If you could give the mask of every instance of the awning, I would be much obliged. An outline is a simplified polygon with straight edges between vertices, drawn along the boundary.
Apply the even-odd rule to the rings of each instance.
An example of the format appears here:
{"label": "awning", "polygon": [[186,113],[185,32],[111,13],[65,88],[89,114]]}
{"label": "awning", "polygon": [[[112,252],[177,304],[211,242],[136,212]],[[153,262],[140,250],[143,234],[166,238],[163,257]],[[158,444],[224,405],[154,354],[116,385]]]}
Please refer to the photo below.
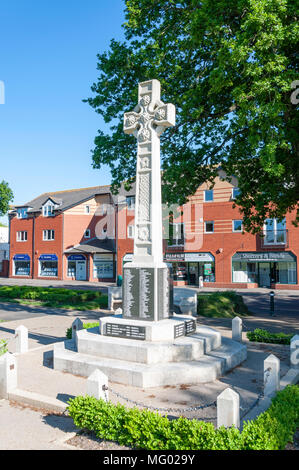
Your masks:
{"label": "awning", "polygon": [[16,254],[15,256],[14,254],[13,260],[18,261],[30,261],[30,256],[26,254]]}
{"label": "awning", "polygon": [[58,258],[56,254],[42,254],[41,256],[40,254],[39,260],[46,261],[58,261]]}
{"label": "awning", "polygon": [[110,239],[106,238],[104,239],[94,238],[90,240],[74,246],[64,251],[65,254],[85,253],[87,254],[104,253],[116,253],[115,243],[114,239]]}

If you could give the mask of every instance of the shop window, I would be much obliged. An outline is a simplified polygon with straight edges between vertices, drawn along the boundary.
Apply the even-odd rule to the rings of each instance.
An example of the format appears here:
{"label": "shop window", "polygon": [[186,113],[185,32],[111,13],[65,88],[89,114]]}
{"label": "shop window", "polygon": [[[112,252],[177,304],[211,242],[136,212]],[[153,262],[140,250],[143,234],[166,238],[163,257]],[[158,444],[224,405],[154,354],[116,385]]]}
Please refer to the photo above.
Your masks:
{"label": "shop window", "polygon": [[70,277],[74,277],[75,279],[76,275],[76,261],[69,261],[68,259],[68,263],[67,276]]}
{"label": "shop window", "polygon": [[264,233],[263,231],[264,239],[264,244],[266,245],[285,244],[286,242],[286,229],[285,227],[286,223],[285,218],[280,221],[277,219],[266,219],[264,226]]}
{"label": "shop window", "polygon": [[279,262],[277,263],[278,279],[278,283],[283,284],[296,284],[296,263],[294,262]]}
{"label": "shop window", "polygon": [[27,241],[27,231],[18,231],[16,235],[17,235],[16,240],[19,242],[23,241]]}
{"label": "shop window", "polygon": [[114,275],[113,270],[113,261],[95,261],[94,259],[94,274],[93,272],[94,278],[102,279],[105,278],[109,279],[113,279]]}
{"label": "shop window", "polygon": [[232,222],[233,232],[242,232],[242,220],[233,220]]}
{"label": "shop window", "polygon": [[14,261],[14,275],[17,276],[29,276],[30,274],[30,261]]}
{"label": "shop window", "polygon": [[43,230],[43,240],[46,241],[51,241],[55,239],[55,230]]}
{"label": "shop window", "polygon": [[206,222],[205,223],[205,233],[214,233],[214,221],[208,221]]}
{"label": "shop window", "polygon": [[168,246],[183,246],[184,244],[184,224],[182,223],[170,223],[169,226],[169,235]]}
{"label": "shop window", "polygon": [[57,277],[58,275],[58,262],[56,261],[40,261],[40,276],[47,277]]}
{"label": "shop window", "polygon": [[204,201],[207,202],[213,202],[213,195],[214,197],[213,192],[213,190],[205,190],[204,193]]}

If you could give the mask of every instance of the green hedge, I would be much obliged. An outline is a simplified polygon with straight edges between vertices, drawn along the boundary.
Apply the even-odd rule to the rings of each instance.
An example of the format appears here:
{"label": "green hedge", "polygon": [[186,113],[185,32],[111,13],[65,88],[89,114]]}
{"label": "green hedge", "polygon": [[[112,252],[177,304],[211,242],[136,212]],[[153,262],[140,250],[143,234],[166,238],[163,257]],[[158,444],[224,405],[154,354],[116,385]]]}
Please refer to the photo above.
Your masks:
{"label": "green hedge", "polygon": [[108,296],[97,290],[81,290],[58,288],[49,288],[30,286],[0,286],[0,299],[5,299],[9,300],[16,299],[20,301],[32,301],[41,302],[46,306],[59,306],[63,308],[73,308],[75,307],[80,310],[98,308],[106,308],[108,304]]}
{"label": "green hedge", "polygon": [[117,442],[122,445],[130,446],[137,449],[158,450],[275,450],[284,449],[287,443],[292,440],[296,428],[299,424],[299,386],[288,386],[282,391],[278,392],[269,409],[254,420],[245,423],[242,432],[233,427],[229,429],[225,428],[215,429],[213,424],[181,417],[174,420],[168,420],[167,416],[162,416],[155,412],[133,408],[127,408],[121,404],[114,405],[110,402],[107,403],[89,396],[83,397],[77,397],[69,401],[68,408],[69,413],[77,427],[86,429],[95,433],[98,438]]}
{"label": "green hedge", "polygon": [[266,330],[256,328],[254,331],[247,332],[246,334],[248,339],[253,342],[259,342],[277,344],[282,344],[289,345],[291,340],[293,336],[292,334],[278,333],[271,333]]}

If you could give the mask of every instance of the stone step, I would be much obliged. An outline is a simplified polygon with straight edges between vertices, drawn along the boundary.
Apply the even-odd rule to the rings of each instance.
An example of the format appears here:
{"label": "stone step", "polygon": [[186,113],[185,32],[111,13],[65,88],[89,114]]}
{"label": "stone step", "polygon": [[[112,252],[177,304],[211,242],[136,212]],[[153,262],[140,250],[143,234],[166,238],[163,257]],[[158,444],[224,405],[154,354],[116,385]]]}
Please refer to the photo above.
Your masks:
{"label": "stone step", "polygon": [[77,332],[78,353],[104,358],[120,360],[126,359],[126,361],[137,363],[152,364],[198,360],[204,355],[204,339],[199,337],[187,336],[178,338],[172,341],[159,341],[155,342],[149,341],[138,341],[133,339],[121,338],[99,335],[96,331],[81,330]]}
{"label": "stone step", "polygon": [[204,340],[204,350],[205,354],[221,346],[221,336],[220,332],[215,330],[215,329],[205,326],[199,325],[197,323],[196,329],[196,333],[191,334],[191,337],[198,338]]}
{"label": "stone step", "polygon": [[[205,383],[210,382],[215,380],[225,372],[232,365],[236,367],[238,360],[242,361],[244,356],[240,352],[245,346],[230,340],[225,340],[224,345],[217,350],[217,355],[211,354],[202,356],[199,361],[189,361],[175,362],[159,364],[144,364],[129,362],[125,360],[120,360],[105,358],[100,358],[85,354],[77,353],[67,348],[67,342],[55,344],[54,351],[54,369],[59,370],[77,375],[88,377],[95,369],[99,369],[108,376],[109,381],[145,388],[158,386],[171,385]],[[230,360],[230,355],[235,358]]]}
{"label": "stone step", "polygon": [[206,356],[211,357],[220,358],[224,360],[222,364],[223,368],[222,370],[222,374],[232,369],[237,366],[241,363],[246,360],[247,356],[247,349],[245,345],[241,343],[237,342],[225,337],[222,337],[222,343],[221,347],[209,352]]}

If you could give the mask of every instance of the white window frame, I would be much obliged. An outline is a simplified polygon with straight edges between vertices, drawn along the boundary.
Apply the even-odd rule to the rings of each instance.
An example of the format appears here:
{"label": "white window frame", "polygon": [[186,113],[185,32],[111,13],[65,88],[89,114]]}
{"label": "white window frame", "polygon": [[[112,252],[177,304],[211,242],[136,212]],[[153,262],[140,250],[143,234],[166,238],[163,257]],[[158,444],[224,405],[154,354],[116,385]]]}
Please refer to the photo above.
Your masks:
{"label": "white window frame", "polygon": [[[243,229],[243,224],[242,219],[233,219],[232,222],[232,232],[235,233],[242,233]],[[241,222],[241,229],[239,230],[235,230],[234,223],[235,222]]]}
{"label": "white window frame", "polygon": [[133,229],[135,229],[134,224],[131,224],[127,226],[127,234],[128,238],[133,239],[134,239],[134,234],[135,230]]}
{"label": "white window frame", "polygon": [[84,233],[84,238],[90,238],[90,229],[86,229]]}
{"label": "white window frame", "polygon": [[[173,227],[176,227],[176,237],[173,236],[173,243],[172,244],[168,244],[168,246],[173,247],[180,246],[184,246],[185,244],[185,224],[182,222],[171,222],[171,225],[173,225]],[[181,232],[178,234],[177,226],[182,226],[183,228],[183,243],[178,243],[181,238],[180,234]],[[174,229],[173,231],[173,235],[174,235]]]}
{"label": "white window frame", "polygon": [[43,216],[46,217],[52,217],[54,216],[55,204],[49,200],[48,200],[43,207]]}
{"label": "white window frame", "polygon": [[[28,218],[28,209],[26,208],[18,208],[17,211],[17,218],[19,219],[23,219]],[[25,212],[22,212],[23,211]]]}
{"label": "white window frame", "polygon": [[17,231],[16,234],[16,241],[19,242],[23,242],[28,241],[28,232],[26,231]]}
{"label": "white window frame", "polygon": [[[43,231],[43,241],[54,241],[55,239],[55,230],[53,229],[46,229],[44,230]],[[50,231],[50,238],[48,237],[49,233]]]}
{"label": "white window frame", "polygon": [[239,188],[235,187],[233,188],[232,189],[232,200],[235,200],[236,199],[236,195],[235,197],[234,192],[235,190],[240,191]]}
{"label": "white window frame", "polygon": [[[277,241],[277,237],[281,231],[281,230],[277,231],[277,224],[278,220],[275,218],[271,219],[267,219],[264,223],[263,229],[264,237],[264,245],[285,245],[286,243],[286,220],[285,218],[283,219],[285,228],[284,227],[283,233],[284,231],[284,241],[280,242],[281,241]],[[273,242],[271,241],[267,241],[267,220],[272,220],[273,222],[273,230],[269,230],[269,232],[273,232]]]}
{"label": "white window frame", "polygon": [[[204,233],[207,234],[213,234],[214,232],[214,221],[205,221],[204,224]],[[213,226],[213,230],[211,231],[207,231],[206,228],[206,224],[212,224]]]}
{"label": "white window frame", "polygon": [[[136,204],[135,196],[127,196],[126,199],[127,210],[130,211],[134,211],[135,209],[135,202]],[[130,204],[128,204],[128,201],[130,201]],[[133,204],[131,201],[133,201],[134,200]]]}
{"label": "white window frame", "polygon": [[[204,190],[204,202],[214,202],[214,190],[212,189],[208,189]],[[212,200],[207,200],[206,197],[206,193],[207,191],[211,191],[212,193]]]}

